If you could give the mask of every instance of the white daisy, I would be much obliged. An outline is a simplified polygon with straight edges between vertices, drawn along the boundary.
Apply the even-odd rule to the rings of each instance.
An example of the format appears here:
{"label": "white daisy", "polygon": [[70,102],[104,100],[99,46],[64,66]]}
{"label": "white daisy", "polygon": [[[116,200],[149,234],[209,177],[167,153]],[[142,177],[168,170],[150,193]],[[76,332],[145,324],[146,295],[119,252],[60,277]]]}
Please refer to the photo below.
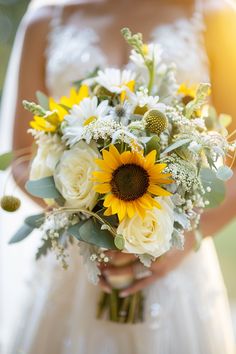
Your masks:
{"label": "white daisy", "polygon": [[115,93],[120,93],[123,91],[128,89],[127,84],[135,79],[135,73],[129,70],[123,70],[111,68],[108,68],[103,71],[100,70],[96,79],[96,82],[107,89],[109,91]]}
{"label": "white daisy", "polygon": [[65,121],[63,129],[63,140],[67,140],[67,142],[70,146],[73,145],[83,138],[84,128],[93,122],[98,119],[103,119],[107,114],[109,110],[108,101],[102,101],[99,105],[97,97],[91,98],[86,98],[81,101],[79,105],[74,105],[71,110],[71,113],[65,117]]}
{"label": "white daisy", "polygon": [[126,126],[129,122],[131,114],[133,113],[133,106],[127,101],[125,101],[124,104],[119,104],[112,108],[109,115],[113,120]]}
{"label": "white daisy", "polygon": [[159,96],[154,96],[148,95],[148,89],[146,88],[142,88],[144,89],[141,89],[135,93],[129,92],[127,94],[127,98],[129,102],[133,108],[134,111],[136,107],[141,107],[141,108],[145,107],[149,110],[150,109],[157,109],[163,112],[164,112],[166,107],[165,104],[159,102]]}

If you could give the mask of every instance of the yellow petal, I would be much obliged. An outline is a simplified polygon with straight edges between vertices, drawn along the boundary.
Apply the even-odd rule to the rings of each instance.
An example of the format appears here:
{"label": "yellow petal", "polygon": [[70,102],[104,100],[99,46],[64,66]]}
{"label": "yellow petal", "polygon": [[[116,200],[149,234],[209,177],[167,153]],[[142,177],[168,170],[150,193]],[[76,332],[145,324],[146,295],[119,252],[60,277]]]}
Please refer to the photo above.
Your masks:
{"label": "yellow petal", "polygon": [[114,145],[110,145],[109,150],[110,153],[114,156],[118,163],[119,162],[120,164],[120,154],[118,150]]}
{"label": "yellow petal", "polygon": [[156,156],[156,150],[152,150],[145,158],[145,166],[146,168],[150,168],[151,166],[155,164]]}
{"label": "yellow petal", "polygon": [[121,199],[120,201],[120,209],[119,209],[117,214],[118,214],[119,221],[122,221],[124,218],[126,214],[126,202],[123,202]]}
{"label": "yellow petal", "polygon": [[134,216],[135,212],[135,207],[132,202],[128,202],[126,206],[128,217],[131,218]]}
{"label": "yellow petal", "polygon": [[112,215],[112,212],[111,208],[107,208],[104,212],[105,217],[106,216],[108,216]]}
{"label": "yellow petal", "polygon": [[100,167],[100,169],[106,172],[111,172],[114,170],[106,163],[107,162],[101,159],[95,159],[95,163]]}
{"label": "yellow petal", "polygon": [[110,182],[112,177],[111,173],[102,171],[94,171],[93,174],[94,178],[92,179],[102,183],[105,182]]}
{"label": "yellow petal", "polygon": [[102,183],[104,184],[99,184],[93,187],[95,191],[101,194],[105,194],[110,192],[111,191],[111,187],[110,184],[106,183]]}
{"label": "yellow petal", "polygon": [[108,206],[109,208],[113,200],[114,196],[112,194],[108,194],[105,198],[103,205],[107,208]]}
{"label": "yellow petal", "polygon": [[106,162],[108,164],[115,170],[119,165],[118,161],[116,159],[111,153],[106,150],[103,150],[102,152],[103,158]]}
{"label": "yellow petal", "polygon": [[155,185],[150,185],[148,189],[148,193],[149,192],[155,195],[164,196],[168,196],[172,195],[172,194],[159,186]]}

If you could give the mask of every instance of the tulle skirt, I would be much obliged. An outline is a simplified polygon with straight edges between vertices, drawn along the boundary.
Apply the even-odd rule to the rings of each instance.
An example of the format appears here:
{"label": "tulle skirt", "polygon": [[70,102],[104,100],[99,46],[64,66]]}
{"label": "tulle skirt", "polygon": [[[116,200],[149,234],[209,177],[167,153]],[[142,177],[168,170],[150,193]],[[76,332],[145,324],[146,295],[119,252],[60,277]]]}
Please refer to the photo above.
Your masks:
{"label": "tulle skirt", "polygon": [[212,239],[204,239],[200,251],[191,253],[178,268],[156,282],[145,290],[145,321],[141,324],[130,325],[126,324],[117,324],[101,320],[96,320],[96,306],[98,299],[99,289],[88,282],[86,273],[82,264],[76,245],[70,248],[71,260],[69,269],[65,271],[58,265],[52,253],[34,265],[32,281],[28,285],[28,295],[25,299],[25,307],[17,308],[20,312],[7,354],[23,353],[28,354],[151,354],[234,354],[233,335],[226,293]]}

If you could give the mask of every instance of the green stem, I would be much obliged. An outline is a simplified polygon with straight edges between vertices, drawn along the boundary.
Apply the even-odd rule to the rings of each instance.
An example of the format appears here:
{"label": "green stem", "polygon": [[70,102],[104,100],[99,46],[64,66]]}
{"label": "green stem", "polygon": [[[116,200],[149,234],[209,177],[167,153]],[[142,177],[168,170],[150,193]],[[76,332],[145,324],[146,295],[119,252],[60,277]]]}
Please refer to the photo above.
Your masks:
{"label": "green stem", "polygon": [[128,311],[129,313],[130,299],[131,299],[129,295],[128,297],[127,297],[123,299],[122,300],[121,305],[119,311],[119,315],[118,322],[121,323],[126,323],[127,319]]}
{"label": "green stem", "polygon": [[131,300],[130,305],[129,312],[127,320],[127,323],[135,323],[135,315],[137,303],[138,297],[138,293],[136,293],[131,296]]}
{"label": "green stem", "polygon": [[104,292],[102,292],[98,303],[97,309],[97,313],[96,317],[97,319],[101,319],[105,310],[107,303],[108,298],[108,294],[107,294]]}
{"label": "green stem", "polygon": [[98,215],[97,214],[85,209],[79,208],[72,208],[62,207],[56,210],[51,211],[49,214],[54,215],[55,215],[66,212],[78,213],[79,212],[86,214],[87,214],[94,217],[103,224],[106,224],[109,228],[109,230],[113,235],[115,238],[117,235],[117,234],[115,230],[111,225],[111,224],[106,221]]}
{"label": "green stem", "polygon": [[151,66],[150,63],[148,64],[146,64],[149,72],[149,81],[148,88],[148,92],[150,95],[153,87],[155,75],[155,66],[154,57],[151,63]]}
{"label": "green stem", "polygon": [[109,297],[110,297],[110,320],[114,322],[118,322],[118,291],[114,289],[113,288],[112,292]]}

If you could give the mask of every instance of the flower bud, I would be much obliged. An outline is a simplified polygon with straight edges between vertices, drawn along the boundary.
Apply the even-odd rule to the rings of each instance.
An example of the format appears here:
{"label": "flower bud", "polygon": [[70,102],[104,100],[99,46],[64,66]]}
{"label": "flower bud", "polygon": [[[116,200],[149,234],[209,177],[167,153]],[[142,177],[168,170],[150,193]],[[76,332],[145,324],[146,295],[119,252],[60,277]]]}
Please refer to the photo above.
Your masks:
{"label": "flower bud", "polygon": [[14,212],[18,210],[20,208],[21,202],[19,198],[12,196],[6,196],[8,195],[1,197],[1,202],[0,204],[2,209],[8,212]]}
{"label": "flower bud", "polygon": [[147,111],[144,116],[144,120],[146,125],[146,129],[150,132],[158,135],[164,131],[168,126],[168,120],[165,114],[160,111],[156,109],[152,109],[148,111]]}
{"label": "flower bud", "polygon": [[94,94],[99,97],[108,97],[112,96],[112,92],[109,91],[104,87],[100,85],[97,85],[94,90]]}

